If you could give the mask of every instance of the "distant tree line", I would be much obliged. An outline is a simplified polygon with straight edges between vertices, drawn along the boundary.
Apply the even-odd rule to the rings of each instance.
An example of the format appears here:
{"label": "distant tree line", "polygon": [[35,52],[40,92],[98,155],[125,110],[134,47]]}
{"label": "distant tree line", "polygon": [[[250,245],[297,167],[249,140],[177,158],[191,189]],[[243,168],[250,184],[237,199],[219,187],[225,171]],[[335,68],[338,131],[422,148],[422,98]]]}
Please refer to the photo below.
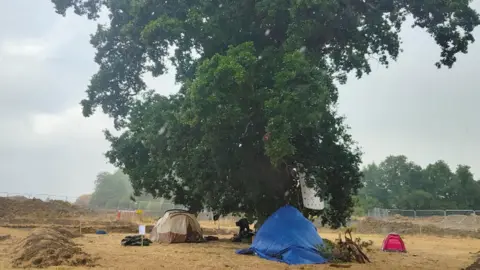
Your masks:
{"label": "distant tree line", "polygon": [[468,165],[458,165],[453,172],[445,161],[440,160],[423,168],[417,164],[408,160],[406,156],[400,155],[398,156],[389,156],[385,160],[378,164],[373,163],[366,166],[363,170],[363,177],[362,181],[364,186],[355,198],[356,206],[355,210],[356,214],[365,214],[366,211],[375,207],[386,208],[411,209],[480,209],[480,183],[475,178]]}
{"label": "distant tree line", "polygon": [[107,172],[102,172],[97,175],[95,182],[95,188],[93,193],[80,196],[77,200],[76,204],[93,208],[104,209],[140,209],[159,212],[172,208],[171,201],[161,198],[154,198],[149,195],[132,196],[134,192],[129,177],[119,170],[118,170],[113,173]]}
{"label": "distant tree line", "polygon": [[[363,186],[359,191],[358,195],[354,196],[355,206],[354,215],[365,215],[368,210],[376,207],[392,209],[415,209],[419,210],[436,209],[480,209],[480,181],[476,181],[469,165],[458,165],[453,171],[445,161],[439,160],[423,168],[419,165],[409,160],[403,155],[398,156],[389,156],[379,164],[373,163],[364,167],[362,180]],[[159,198],[155,199],[150,195],[132,196],[134,192],[129,177],[119,170],[113,173],[103,172],[99,173],[95,181],[95,188],[94,193],[80,196],[76,203],[94,208],[111,209],[126,209],[131,208],[162,212],[173,207],[170,200]]]}

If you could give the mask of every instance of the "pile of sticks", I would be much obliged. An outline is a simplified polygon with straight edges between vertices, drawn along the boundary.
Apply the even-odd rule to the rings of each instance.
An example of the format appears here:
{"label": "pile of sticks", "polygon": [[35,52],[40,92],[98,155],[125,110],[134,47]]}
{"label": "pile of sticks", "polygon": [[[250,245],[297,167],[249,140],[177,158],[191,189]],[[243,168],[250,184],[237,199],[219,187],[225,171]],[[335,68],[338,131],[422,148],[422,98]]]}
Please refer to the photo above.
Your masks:
{"label": "pile of sticks", "polygon": [[374,243],[371,241],[365,242],[358,238],[354,240],[351,233],[351,229],[347,229],[344,234],[344,240],[342,240],[342,236],[340,233],[338,239],[336,239],[332,252],[332,256],[334,261],[341,262],[355,262],[363,264],[368,262],[369,263],[371,262],[363,250],[364,248],[369,252],[369,247]]}

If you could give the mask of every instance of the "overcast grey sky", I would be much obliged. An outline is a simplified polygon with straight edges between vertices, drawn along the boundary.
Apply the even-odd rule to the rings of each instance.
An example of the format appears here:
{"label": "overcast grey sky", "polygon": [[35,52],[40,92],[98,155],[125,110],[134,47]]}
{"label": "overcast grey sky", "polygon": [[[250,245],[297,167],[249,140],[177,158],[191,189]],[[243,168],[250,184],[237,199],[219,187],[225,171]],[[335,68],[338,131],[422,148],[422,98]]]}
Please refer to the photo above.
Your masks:
{"label": "overcast grey sky", "polygon": [[[0,141],[0,192],[32,193],[61,195],[74,197],[92,191],[94,178],[100,170],[113,170],[102,154],[109,148],[102,135],[102,129],[111,127],[111,122],[106,116],[98,114],[90,118],[83,118],[79,104],[91,76],[97,69],[93,61],[94,51],[89,42],[89,36],[95,29],[95,24],[77,16],[62,17],[56,14],[50,1],[18,0],[0,1],[0,69],[0,123],[2,130]],[[359,143],[365,153],[364,162],[380,161],[390,154],[404,154],[422,166],[442,158],[453,167],[459,164],[469,164],[480,179],[480,160],[477,156],[480,151],[480,121],[474,108],[480,100],[478,61],[480,56],[480,29],[475,34],[479,42],[472,46],[468,55],[462,55],[453,69],[437,70],[433,64],[438,59],[439,51],[431,38],[420,30],[407,27],[403,33],[404,51],[399,60],[388,69],[374,66],[372,74],[358,81],[353,80],[341,87],[340,111],[345,114],[353,136]],[[152,87],[165,94],[174,92],[178,88],[173,82],[173,73],[159,78],[149,80]],[[476,1],[475,5],[480,11],[480,2]]]}

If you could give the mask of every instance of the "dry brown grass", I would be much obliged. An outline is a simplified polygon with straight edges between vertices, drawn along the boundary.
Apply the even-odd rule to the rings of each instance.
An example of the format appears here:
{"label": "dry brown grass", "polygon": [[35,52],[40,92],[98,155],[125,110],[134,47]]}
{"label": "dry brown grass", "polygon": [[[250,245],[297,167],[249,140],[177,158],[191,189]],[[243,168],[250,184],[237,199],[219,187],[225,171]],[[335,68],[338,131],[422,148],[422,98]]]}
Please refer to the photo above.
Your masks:
{"label": "dry brown grass", "polygon": [[[126,234],[111,234],[107,235],[87,235],[73,240],[80,245],[84,251],[96,257],[100,257],[98,264],[94,269],[338,269],[328,265],[302,266],[291,267],[284,264],[267,261],[254,256],[236,255],[234,250],[248,246],[244,244],[230,242],[223,237],[223,241],[198,244],[175,244],[169,245],[157,244],[147,247],[122,247],[119,242]],[[384,236],[378,235],[355,234],[365,240],[373,240],[375,252],[368,254],[373,263],[364,265],[352,264],[350,269],[460,269],[467,266],[473,262],[472,254],[480,249],[480,239],[443,238],[432,236],[403,236],[408,250],[408,254],[386,253],[378,251]],[[0,269],[10,269],[11,246],[18,242],[29,233],[23,230],[0,228],[0,234],[10,234],[13,238],[0,242]],[[322,237],[333,240],[338,236],[338,232],[328,231],[321,231]],[[51,269],[93,269],[91,268],[67,267],[48,268]]]}
{"label": "dry brown grass", "polygon": [[[115,212],[95,213],[75,208],[58,202],[44,203],[34,200],[29,201],[13,202],[0,204],[0,226],[25,227],[24,229],[4,228],[0,227],[0,234],[8,234],[12,237],[0,242],[0,269],[11,269],[12,248],[28,235],[28,227],[45,227],[60,226],[78,230],[82,228],[83,233],[94,233],[96,229],[105,229],[111,233],[107,235],[96,235],[92,234],[72,240],[81,246],[84,251],[99,258],[96,269],[256,269],[339,269],[328,265],[304,266],[291,267],[284,264],[271,262],[252,256],[236,255],[234,250],[248,246],[240,243],[232,243],[226,239],[239,229],[235,225],[235,219],[223,218],[219,222],[207,221],[200,222],[207,235],[219,234],[223,241],[198,244],[178,244],[168,245],[154,244],[148,247],[124,247],[120,245],[120,241],[126,234],[112,232],[135,232],[138,225],[115,221]],[[363,240],[373,240],[375,252],[368,254],[373,263],[364,265],[352,264],[350,269],[460,269],[469,265],[474,261],[474,253],[480,250],[480,239],[443,237],[420,235],[403,235],[408,250],[408,254],[398,254],[384,253],[379,251],[384,235],[374,234],[356,234]],[[338,236],[338,232],[326,230],[321,230],[322,237],[333,240]],[[145,216],[142,221],[133,220],[137,223],[152,225],[157,218]],[[76,267],[58,267],[48,269],[92,269]],[[462,218],[461,223],[467,223]]]}
{"label": "dry brown grass", "polygon": [[235,220],[220,220],[216,222],[212,221],[199,221],[199,222],[203,229],[204,228],[209,228],[213,229],[217,228],[234,230],[238,230],[238,228],[235,224]]}

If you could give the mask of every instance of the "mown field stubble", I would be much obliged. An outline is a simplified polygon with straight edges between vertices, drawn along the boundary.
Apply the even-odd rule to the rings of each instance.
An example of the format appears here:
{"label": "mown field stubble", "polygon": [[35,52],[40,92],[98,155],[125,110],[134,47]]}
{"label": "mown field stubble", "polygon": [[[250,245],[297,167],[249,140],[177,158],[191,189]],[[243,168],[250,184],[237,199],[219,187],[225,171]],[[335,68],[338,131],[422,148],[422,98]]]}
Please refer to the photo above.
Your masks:
{"label": "mown field stubble", "polygon": [[[96,259],[95,269],[339,269],[332,265],[301,266],[293,266],[267,261],[254,256],[244,256],[235,254],[236,249],[246,247],[246,244],[239,244],[230,242],[227,236],[220,236],[220,241],[200,244],[156,244],[146,247],[124,247],[120,245],[120,240],[127,234],[114,233],[105,235],[86,234],[82,237],[73,239],[84,251]],[[373,235],[355,234],[365,240],[373,240],[375,250],[368,254],[373,263],[364,265],[356,264],[348,264],[350,269],[460,269],[468,266],[473,261],[480,246],[480,239],[427,236],[403,236],[408,250],[407,254],[380,252],[380,246],[383,239],[383,235]],[[28,231],[19,229],[1,228],[0,234],[11,234],[11,238],[0,242],[0,265],[5,269],[11,269],[12,247],[28,235]],[[332,239],[338,238],[338,232],[330,231],[321,232],[322,237]],[[91,269],[91,267],[50,267],[49,269]]]}
{"label": "mown field stubble", "polygon": [[[200,221],[206,235],[217,235],[221,240],[212,242],[196,244],[154,244],[144,247],[124,247],[120,245],[121,239],[127,235],[136,234],[137,224],[126,225],[113,221],[102,220],[103,213],[86,212],[81,209],[68,205],[38,201],[16,201],[5,200],[0,209],[0,235],[10,235],[8,239],[0,240],[0,269],[10,269],[14,268],[13,259],[17,258],[17,263],[24,261],[23,265],[29,265],[39,258],[23,252],[27,246],[38,245],[39,250],[48,248],[48,241],[62,241],[69,245],[72,252],[66,260],[77,266],[66,266],[50,267],[45,269],[92,269],[88,261],[82,261],[83,255],[87,254],[94,262],[94,269],[338,269],[338,265],[289,266],[285,264],[272,262],[254,256],[236,255],[235,250],[246,247],[247,244],[233,243],[229,240],[236,228],[233,220],[222,220],[219,226],[210,221]],[[401,234],[408,250],[407,254],[396,253],[386,253],[379,250],[385,235],[380,228],[386,224],[362,219],[358,225],[358,233],[354,233],[354,237],[359,237],[363,240],[373,240],[373,252],[367,253],[373,263],[363,265],[354,263],[340,266],[353,269],[461,269],[470,265],[477,257],[480,250],[480,238],[439,235]],[[319,229],[320,235],[326,239],[335,240],[341,231]],[[46,228],[53,237],[30,237],[32,243],[26,242],[28,236]],[[67,229],[78,235],[81,220],[83,236],[75,237],[57,228]],[[110,231],[107,235],[94,235],[94,228]],[[389,229],[397,229],[406,224],[394,222]],[[39,215],[51,217],[47,220],[39,218]],[[78,249],[72,248],[71,243],[77,244]],[[34,212],[31,209],[43,209]],[[12,212],[20,213],[16,217]],[[428,233],[437,233],[434,229]],[[36,249],[29,247],[30,251]],[[26,211],[27,206],[30,211]]]}

